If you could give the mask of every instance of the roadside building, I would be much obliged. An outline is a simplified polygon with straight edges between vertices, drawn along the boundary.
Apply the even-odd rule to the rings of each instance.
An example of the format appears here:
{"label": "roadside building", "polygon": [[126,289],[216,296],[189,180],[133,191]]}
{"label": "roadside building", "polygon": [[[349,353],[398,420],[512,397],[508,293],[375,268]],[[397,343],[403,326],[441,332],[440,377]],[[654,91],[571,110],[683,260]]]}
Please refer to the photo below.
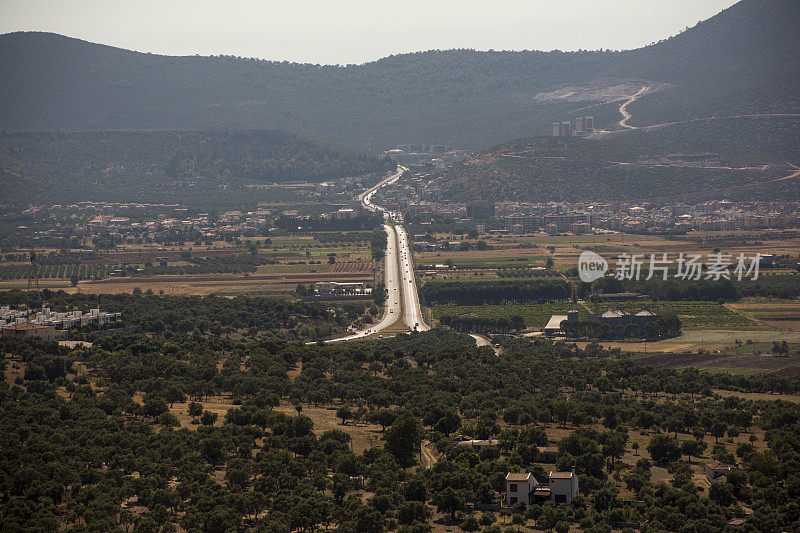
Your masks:
{"label": "roadside building", "polygon": [[561,325],[563,321],[575,321],[579,320],[579,312],[576,310],[571,310],[565,315],[552,315],[544,329],[544,334],[548,336],[560,335],[564,335]]}
{"label": "roadside building", "polygon": [[561,323],[568,319],[567,315],[552,315],[548,322],[544,328],[544,334],[548,336],[553,336],[563,334],[561,327]]}
{"label": "roadside building", "polygon": [[371,289],[365,287],[364,283],[360,282],[341,282],[324,281],[315,283],[315,289],[318,295],[322,296],[329,295],[363,295],[371,293]]}
{"label": "roadside building", "polygon": [[609,325],[613,327],[631,324],[644,325],[657,319],[660,316],[647,309],[643,309],[633,314],[627,312],[619,309],[613,309],[596,316],[595,319],[601,322]]}
{"label": "roadside building", "polygon": [[631,322],[631,318],[629,313],[623,310],[616,309],[614,310],[608,310],[597,316],[597,320],[606,324],[613,326],[623,325]]}
{"label": "roadside building", "polygon": [[552,213],[544,216],[542,222],[546,228],[551,224],[555,224],[557,228],[557,233],[565,233],[571,230],[574,224],[582,224],[584,223],[591,227],[592,221],[592,217],[591,213],[567,213],[563,214],[557,213]]}

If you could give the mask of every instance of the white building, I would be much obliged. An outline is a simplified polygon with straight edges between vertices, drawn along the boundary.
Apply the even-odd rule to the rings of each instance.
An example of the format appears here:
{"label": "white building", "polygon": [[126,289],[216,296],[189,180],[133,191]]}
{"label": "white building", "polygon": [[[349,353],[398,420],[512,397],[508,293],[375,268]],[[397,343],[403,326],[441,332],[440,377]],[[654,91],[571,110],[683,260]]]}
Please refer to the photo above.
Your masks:
{"label": "white building", "polygon": [[88,313],[77,310],[66,312],[53,312],[49,307],[44,307],[34,315],[33,311],[19,311],[4,307],[0,309],[0,327],[28,322],[39,325],[50,326],[62,329],[69,329],[76,326],[115,324],[122,320],[122,313],[111,313],[103,312],[99,309],[90,309]]}
{"label": "white building", "polygon": [[557,504],[567,505],[571,505],[573,500],[579,493],[579,484],[577,475],[573,469],[569,472],[550,472],[549,476],[550,482],[550,493],[551,501]]}
{"label": "white building", "polygon": [[513,473],[509,472],[506,477],[506,504],[511,507],[518,502],[524,502],[526,506],[531,504],[531,494],[535,489],[537,484],[536,480],[532,474],[528,472]]}
{"label": "white building", "polygon": [[526,472],[516,473],[509,472],[506,477],[506,504],[511,507],[518,502],[522,502],[528,505],[550,501],[556,504],[570,506],[579,493],[579,487],[578,476],[574,470],[567,472],[551,471],[549,475],[549,483],[539,485],[531,473]]}
{"label": "white building", "polygon": [[490,446],[494,446],[498,445],[498,441],[494,439],[467,439],[457,442],[456,445],[457,447],[468,448],[474,451],[479,451],[485,448]]}

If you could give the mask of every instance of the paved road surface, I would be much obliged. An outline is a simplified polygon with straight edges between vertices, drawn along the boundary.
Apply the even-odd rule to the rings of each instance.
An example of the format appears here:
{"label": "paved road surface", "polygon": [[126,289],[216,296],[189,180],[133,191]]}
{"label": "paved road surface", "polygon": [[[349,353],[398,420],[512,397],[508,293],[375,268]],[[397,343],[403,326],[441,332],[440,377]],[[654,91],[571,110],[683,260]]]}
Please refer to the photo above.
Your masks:
{"label": "paved road surface", "polygon": [[396,233],[392,225],[384,224],[383,228],[387,234],[387,244],[384,279],[388,294],[384,307],[384,313],[382,319],[377,323],[348,336],[332,339],[327,342],[336,342],[358,340],[380,332],[393,324],[401,313],[400,299],[397,295],[400,291],[400,277],[398,265],[398,250]]}
{"label": "paved road surface", "polygon": [[494,350],[495,354],[499,356],[502,352],[502,349],[498,347],[492,345],[489,339],[481,335],[473,334],[469,334],[475,341],[478,347],[486,346],[490,347]]}
{"label": "paved road surface", "polygon": [[384,280],[388,295],[385,305],[384,314],[380,322],[348,336],[334,339],[327,342],[338,342],[362,339],[379,333],[396,322],[400,315],[410,330],[425,331],[430,329],[424,322],[418,296],[411,251],[408,237],[402,223],[402,216],[372,202],[373,195],[381,188],[394,184],[408,169],[399,165],[397,171],[358,196],[365,208],[373,212],[382,212],[387,222],[383,227],[387,234],[387,245]]}
{"label": "paved road surface", "polygon": [[414,270],[413,259],[410,248],[409,240],[404,227],[398,224],[394,227],[398,237],[400,265],[403,289],[403,318],[410,330],[427,331],[430,329],[425,323],[420,306]]}

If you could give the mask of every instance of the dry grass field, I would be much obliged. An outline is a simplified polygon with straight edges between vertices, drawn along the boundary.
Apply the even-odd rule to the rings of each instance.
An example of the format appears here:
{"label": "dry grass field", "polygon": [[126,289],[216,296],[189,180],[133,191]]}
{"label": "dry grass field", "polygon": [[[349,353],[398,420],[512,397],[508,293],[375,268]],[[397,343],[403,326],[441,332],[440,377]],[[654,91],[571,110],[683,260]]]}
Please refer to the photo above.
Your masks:
{"label": "dry grass field", "polygon": [[[248,275],[236,274],[213,274],[139,277],[123,277],[94,281],[84,280],[73,286],[67,280],[40,280],[40,289],[48,288],[54,290],[62,289],[69,293],[105,294],[131,293],[137,287],[144,291],[152,290],[156,294],[181,295],[206,295],[214,293],[233,294],[249,292],[270,293],[286,293],[293,292],[298,284],[308,284],[321,281],[358,282],[373,282],[372,263],[355,262],[331,265],[319,272],[313,272],[308,269],[292,268],[288,267],[311,265],[287,265],[284,272],[280,265],[270,265],[275,267],[269,272],[260,272]],[[22,280],[0,282],[0,290],[23,289],[27,288],[27,281]]]}
{"label": "dry grass field", "polygon": [[800,356],[779,356],[768,354],[757,354],[725,355],[681,353],[683,354],[657,354],[644,356],[637,358],[637,362],[651,366],[675,368],[697,368],[703,370],[745,373],[749,371],[756,372],[794,372],[800,370]]}
{"label": "dry grass field", "polygon": [[[673,353],[682,353],[701,350],[708,351],[715,355],[724,354],[733,355],[748,352],[752,355],[754,351],[758,354],[768,352],[773,342],[786,340],[791,348],[800,345],[800,332],[765,330],[758,331],[742,330],[707,329],[705,330],[686,330],[679,337],[655,342],[633,342],[599,341],[600,345],[606,348],[619,348],[625,351],[640,353],[652,353],[656,352]],[[584,347],[588,342],[577,342],[577,346]],[[736,339],[743,343],[742,347],[736,347]],[[751,345],[746,344],[748,340],[752,341]]]}
{"label": "dry grass field", "polygon": [[773,329],[800,332],[800,302],[796,301],[791,301],[764,299],[749,299],[727,304],[726,307],[755,321]]}
{"label": "dry grass field", "polygon": [[[318,436],[331,429],[338,429],[343,431],[351,437],[352,450],[359,455],[368,448],[382,446],[382,436],[381,427],[376,425],[362,422],[355,423],[350,421],[345,425],[341,425],[341,420],[335,416],[337,406],[317,407],[303,404],[301,413],[311,418],[314,423],[313,432]],[[222,426],[227,410],[240,407],[232,403],[232,398],[223,396],[212,396],[201,402],[204,409],[219,414],[215,426]],[[193,419],[188,415],[188,402],[174,403],[170,410],[178,419],[182,427],[192,430],[196,430],[200,424],[192,423]],[[298,415],[295,407],[287,402],[283,402],[274,410],[292,416]]]}

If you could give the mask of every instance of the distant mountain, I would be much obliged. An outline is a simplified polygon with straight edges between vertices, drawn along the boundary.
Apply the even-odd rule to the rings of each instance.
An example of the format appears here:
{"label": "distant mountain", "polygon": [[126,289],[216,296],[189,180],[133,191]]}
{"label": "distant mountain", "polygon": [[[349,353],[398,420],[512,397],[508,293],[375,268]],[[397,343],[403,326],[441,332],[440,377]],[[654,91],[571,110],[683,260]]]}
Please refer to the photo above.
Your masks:
{"label": "distant mountain", "polygon": [[545,100],[540,96],[573,85],[587,85],[602,79],[613,86],[619,79],[635,85],[639,79],[661,88],[631,104],[632,124],[645,124],[727,114],[800,110],[800,64],[796,56],[800,43],[800,3],[795,0],[745,0],[671,39],[637,50],[622,52],[480,52],[469,50],[435,51],[394,56],[362,65],[345,67],[306,65],[228,57],[168,57],[133,52],[45,33],[12,33],[0,37],[0,129],[174,129],[279,128],[375,149],[408,142],[438,142],[480,148],[511,138],[548,134],[552,121],[572,119],[578,113],[592,113],[598,125],[611,127],[618,118],[618,104],[588,93],[589,101]]}
{"label": "distant mountain", "polygon": [[232,131],[136,131],[70,132],[0,132],[0,202],[19,205],[72,202],[83,200],[106,201],[178,202],[202,206],[233,204],[251,205],[260,200],[275,200],[277,193],[263,199],[260,184],[279,182],[313,182],[385,171],[396,167],[392,161],[298,135],[272,130],[236,130]]}

